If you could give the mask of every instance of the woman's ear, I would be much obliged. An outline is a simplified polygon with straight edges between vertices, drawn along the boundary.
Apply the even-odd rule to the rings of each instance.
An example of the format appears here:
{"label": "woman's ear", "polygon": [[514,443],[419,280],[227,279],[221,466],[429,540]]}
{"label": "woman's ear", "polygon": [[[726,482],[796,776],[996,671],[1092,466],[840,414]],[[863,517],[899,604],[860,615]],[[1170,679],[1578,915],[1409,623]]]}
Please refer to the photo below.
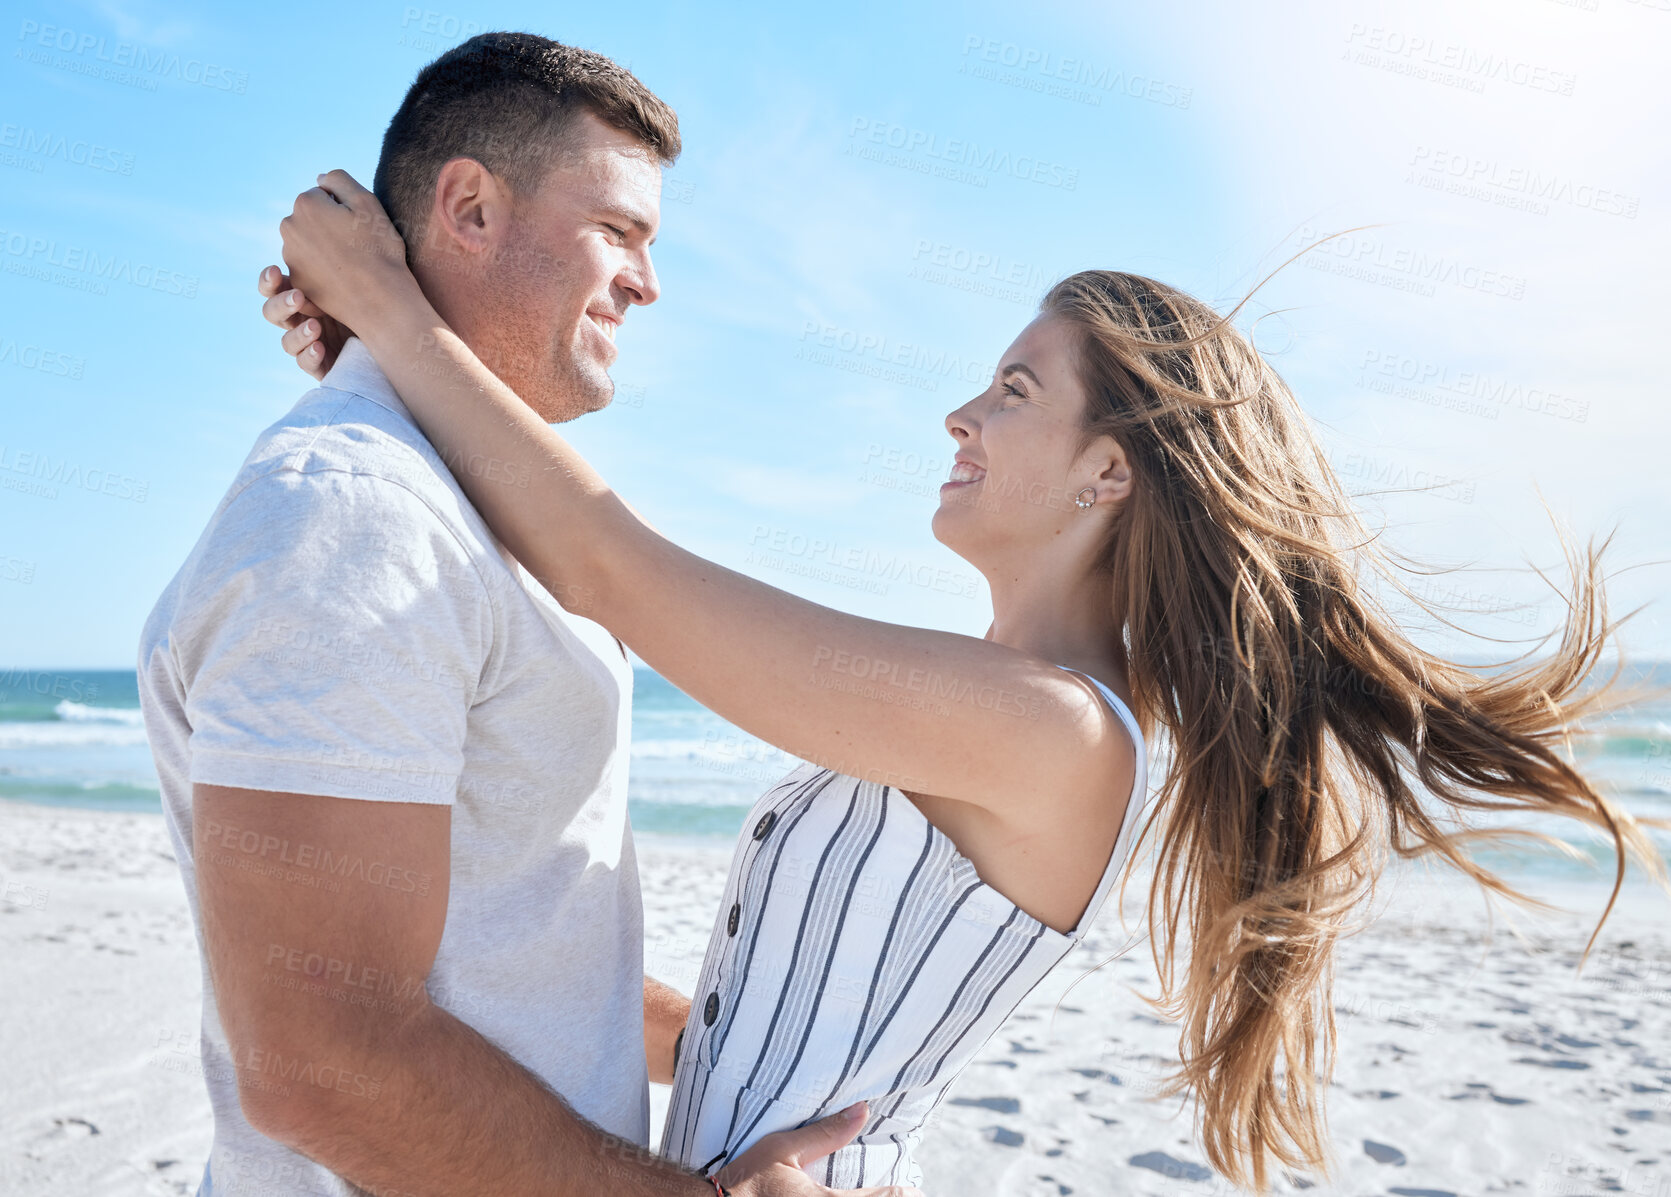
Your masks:
{"label": "woman's ear", "polygon": [[1115,503],[1123,503],[1132,491],[1134,476],[1123,447],[1111,437],[1103,437],[1092,449],[1101,467],[1098,473],[1096,487],[1099,493],[1099,499]]}

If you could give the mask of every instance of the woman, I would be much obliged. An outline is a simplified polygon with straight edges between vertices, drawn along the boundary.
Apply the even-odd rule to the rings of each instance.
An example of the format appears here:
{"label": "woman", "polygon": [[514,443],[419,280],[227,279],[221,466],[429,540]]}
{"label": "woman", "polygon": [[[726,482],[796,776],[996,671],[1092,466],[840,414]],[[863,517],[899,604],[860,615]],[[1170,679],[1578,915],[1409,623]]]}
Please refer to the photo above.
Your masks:
{"label": "woman", "polygon": [[[1362,591],[1351,556],[1374,552],[1288,390],[1233,326],[1187,295],[1143,277],[1089,270],[1058,283],[1002,359],[990,386],[947,417],[958,459],[933,520],[934,533],[991,582],[994,620],[984,640],[842,615],[696,557],[661,538],[450,332],[421,293],[374,196],[335,171],[284,222],[287,259],[310,291],[291,311],[325,312],[356,329],[445,461],[497,460],[528,485],[500,486],[505,472],[459,470],[459,482],[504,543],[567,608],[603,624],[667,679],[738,726],[808,762],[762,796],[743,831],[680,1046],[663,1153],[717,1175],[762,1135],[868,1099],[870,1120],[854,1142],[808,1169],[827,1185],[919,1182],[911,1148],[950,1083],[1012,1009],[1082,937],[1131,852],[1146,794],[1145,737],[1161,724],[1172,739],[1174,766],[1156,800],[1164,831],[1149,908],[1152,942],[1164,946],[1162,1006],[1183,1020],[1182,1070],[1168,1091],[1195,1091],[1210,1163],[1233,1180],[1266,1189],[1269,1163],[1326,1168],[1318,1094],[1331,1069],[1330,960],[1352,909],[1369,896],[1388,847],[1407,857],[1435,852],[1491,890],[1539,906],[1472,862],[1461,845],[1485,833],[1444,830],[1405,780],[1403,762],[1449,811],[1554,811],[1609,830],[1620,856],[1633,852],[1664,885],[1663,863],[1642,829],[1553,751],[1579,716],[1600,708],[1601,692],[1573,697],[1610,632],[1592,551],[1559,652],[1521,671],[1485,677],[1420,651]],[[276,315],[292,353],[307,348],[320,324]],[[1183,985],[1171,982],[1179,924],[1192,939]],[[263,273],[266,294],[288,285],[275,269]]]}

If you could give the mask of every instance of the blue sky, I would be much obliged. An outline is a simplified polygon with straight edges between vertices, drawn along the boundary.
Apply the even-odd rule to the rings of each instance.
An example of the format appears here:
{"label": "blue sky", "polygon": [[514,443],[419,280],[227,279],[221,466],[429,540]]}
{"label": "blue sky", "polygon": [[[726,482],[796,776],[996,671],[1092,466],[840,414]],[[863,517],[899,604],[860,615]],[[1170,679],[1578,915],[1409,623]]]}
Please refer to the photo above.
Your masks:
{"label": "blue sky", "polygon": [[[319,170],[342,166],[369,182],[382,130],[418,67],[473,30],[520,27],[601,51],[626,64],[679,111],[687,149],[667,178],[657,262],[664,298],[623,327],[616,404],[563,429],[631,503],[681,544],[791,590],[868,615],[980,634],[988,622],[985,584],[928,532],[950,453],[942,417],[976,391],[1051,280],[1090,265],[1149,273],[1224,307],[1315,235],[1379,224],[1287,268],[1256,300],[1257,342],[1297,392],[1352,490],[1439,483],[1436,493],[1365,500],[1392,545],[1429,563],[1477,567],[1423,585],[1510,654],[1556,624],[1560,603],[1526,564],[1564,574],[1543,500],[1578,537],[1612,531],[1613,614],[1648,604],[1623,633],[1632,653],[1671,657],[1668,413],[1664,375],[1668,94],[1661,73],[1671,42],[1671,2],[1519,0],[1511,4],[1076,5],[866,5],[790,11],[789,6],[293,5],[284,8],[153,2],[8,6],[0,71],[0,667],[128,667],[149,605],[183,559],[256,435],[306,389],[256,309],[255,272],[278,255],[277,222]],[[1454,650],[1456,638],[1422,629],[1423,642]]]}

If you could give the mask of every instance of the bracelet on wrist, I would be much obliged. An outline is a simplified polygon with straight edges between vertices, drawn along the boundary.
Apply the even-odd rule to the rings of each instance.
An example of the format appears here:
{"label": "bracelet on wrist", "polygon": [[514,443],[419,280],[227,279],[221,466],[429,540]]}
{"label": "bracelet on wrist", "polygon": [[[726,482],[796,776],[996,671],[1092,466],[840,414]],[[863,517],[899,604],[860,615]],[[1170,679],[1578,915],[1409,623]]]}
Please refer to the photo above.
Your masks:
{"label": "bracelet on wrist", "polygon": [[710,1170],[721,1164],[728,1152],[722,1151],[699,1169],[698,1174],[714,1185],[717,1197],[730,1197],[730,1191],[724,1187]]}

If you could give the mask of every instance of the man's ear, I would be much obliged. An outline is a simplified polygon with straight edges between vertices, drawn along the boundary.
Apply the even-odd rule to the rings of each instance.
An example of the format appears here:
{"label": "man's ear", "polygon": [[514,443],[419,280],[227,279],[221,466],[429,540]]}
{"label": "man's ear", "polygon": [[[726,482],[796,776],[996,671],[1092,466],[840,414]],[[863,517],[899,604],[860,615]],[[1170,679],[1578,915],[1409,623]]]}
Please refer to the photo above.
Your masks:
{"label": "man's ear", "polygon": [[458,157],[447,161],[438,173],[428,227],[428,247],[434,251],[472,256],[488,250],[499,237],[509,217],[510,193],[503,183],[474,158]]}

